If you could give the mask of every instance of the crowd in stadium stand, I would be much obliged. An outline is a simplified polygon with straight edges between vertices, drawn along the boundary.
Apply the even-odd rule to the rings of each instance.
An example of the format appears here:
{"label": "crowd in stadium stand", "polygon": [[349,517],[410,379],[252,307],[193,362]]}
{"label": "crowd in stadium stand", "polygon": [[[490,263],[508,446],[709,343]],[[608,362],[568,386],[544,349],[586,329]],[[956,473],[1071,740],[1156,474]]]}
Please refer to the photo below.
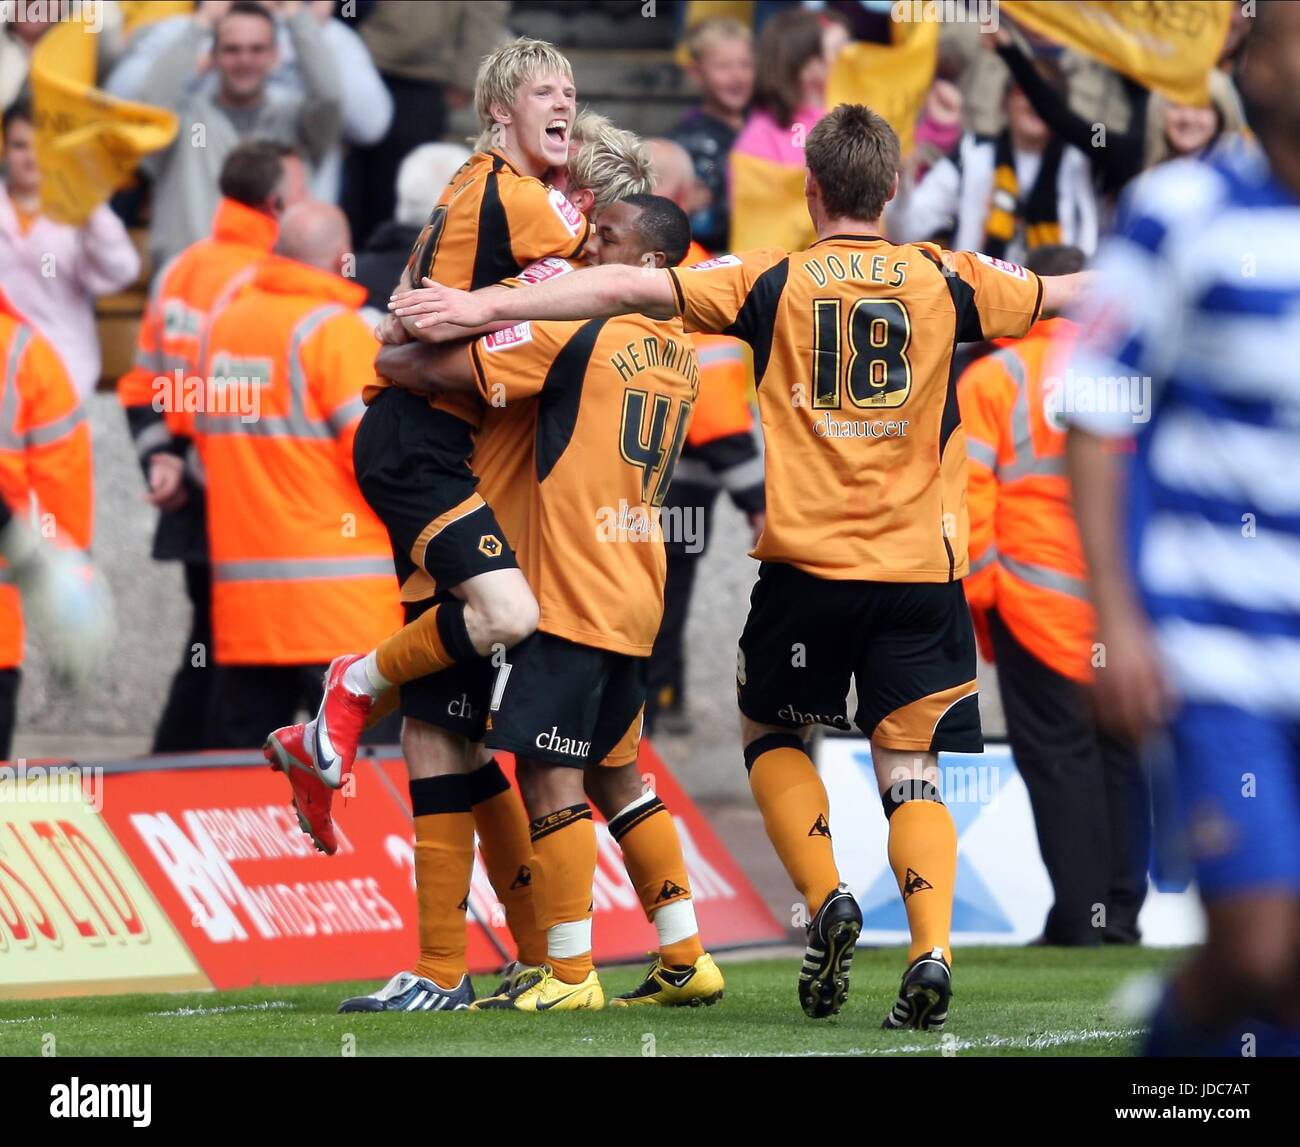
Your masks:
{"label": "crowd in stadium stand", "polygon": [[[320,216],[333,238],[349,233],[350,273],[364,289],[338,299],[347,308],[380,311],[441,188],[469,154],[451,120],[470,101],[478,59],[512,32],[512,4],[488,0],[436,3],[220,0],[130,6],[109,1],[97,46],[97,86],[119,98],[168,108],[180,124],[173,145],[144,158],[135,183],[76,227],[43,216],[27,61],[48,26],[32,19],[0,25],[0,110],[4,111],[0,221],[0,280],[11,303],[55,349],[79,398],[119,380],[102,376],[95,299],[158,280],[182,252],[213,234],[213,217],[232,200],[272,220],[304,200],[337,205],[345,216]],[[1083,55],[1003,23],[996,34],[961,21],[941,27],[933,80],[922,98],[897,197],[885,216],[891,240],[929,241],[1054,270],[1077,268],[1093,253],[1124,188],[1140,173],[1173,157],[1206,155],[1245,138],[1245,114],[1232,77],[1245,26],[1238,6],[1205,107],[1181,105]],[[701,257],[737,248],[793,242],[787,222],[747,201],[737,162],[756,162],[758,171],[802,170],[802,140],[827,109],[836,58],[855,44],[890,44],[890,4],[761,2],[747,7],[750,20],[710,14],[708,4],[659,5],[677,25],[683,84],[694,101],[655,151],[661,191],[687,208]],[[151,496],[162,517],[154,558],[184,562],[196,623],[184,647],[212,639],[202,474],[176,427],[131,424]],[[762,522],[761,469],[747,412],[740,423],[687,450],[679,496],[709,511],[723,489],[757,530]],[[696,554],[676,553],[664,639],[656,652],[654,709],[663,733],[689,733],[684,634]],[[1044,841],[1057,840],[1048,862],[1062,902],[1091,903],[1092,890],[1071,892],[1071,851],[1098,854],[1094,838],[1061,836],[1083,799],[1106,821],[1107,791],[1050,793],[1028,777]],[[229,747],[206,719],[208,679],[181,668],[154,749]],[[992,595],[980,603],[988,612],[1001,672],[1024,653],[1063,679],[1082,677],[1038,650]],[[274,145],[280,177],[259,181],[256,156],[247,166],[256,189],[233,190],[221,181],[227,159],[250,140]],[[8,752],[20,658],[0,662],[0,757]],[[1078,914],[1048,924],[1059,942],[1088,942]],[[1112,869],[1129,868],[1141,845],[1120,833]],[[1017,757],[1033,758],[1036,735],[1023,733]],[[1003,677],[1012,706],[1024,685]],[[1116,786],[1133,786],[1131,755]],[[311,251],[312,235],[304,234],[295,249]],[[794,227],[808,225],[798,200]]]}

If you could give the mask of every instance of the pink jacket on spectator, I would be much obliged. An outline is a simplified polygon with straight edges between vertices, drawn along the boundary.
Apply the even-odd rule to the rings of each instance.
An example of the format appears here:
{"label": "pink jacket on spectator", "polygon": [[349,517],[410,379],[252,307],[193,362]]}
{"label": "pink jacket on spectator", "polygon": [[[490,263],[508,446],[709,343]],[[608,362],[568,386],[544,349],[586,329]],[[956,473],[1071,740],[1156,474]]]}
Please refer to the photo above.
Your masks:
{"label": "pink jacket on spectator", "polygon": [[134,282],[141,268],[138,254],[123,224],[106,204],[97,208],[81,228],[56,223],[40,215],[25,235],[21,232],[13,204],[6,190],[0,185],[0,280],[16,306],[59,352],[79,394],[84,399],[98,381],[101,360],[94,315],[93,297],[119,291]]}
{"label": "pink jacket on spectator", "polygon": [[[802,168],[805,164],[803,142],[812,128],[825,113],[825,109],[802,107],[795,114],[792,124],[784,128],[766,111],[757,108],[751,112],[734,145],[735,150],[778,164]],[[796,125],[803,130],[795,132]]]}

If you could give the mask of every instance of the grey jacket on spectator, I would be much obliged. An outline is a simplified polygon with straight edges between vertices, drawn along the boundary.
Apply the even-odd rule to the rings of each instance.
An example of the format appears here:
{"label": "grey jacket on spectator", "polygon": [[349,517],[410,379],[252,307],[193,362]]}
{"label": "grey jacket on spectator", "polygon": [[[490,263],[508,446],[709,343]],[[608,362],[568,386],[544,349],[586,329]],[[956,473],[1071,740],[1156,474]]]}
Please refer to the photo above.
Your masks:
{"label": "grey jacket on spectator", "polygon": [[303,94],[294,94],[282,86],[268,84],[262,104],[236,121],[212,93],[193,87],[196,60],[209,35],[195,20],[157,58],[145,91],[135,97],[173,110],[179,118],[178,136],[169,149],[148,157],[140,166],[155,179],[149,247],[155,268],[208,233],[219,197],[218,178],[226,155],[244,138],[267,138],[298,147],[313,170],[339,141],[341,118],[341,83],[317,20],[304,8],[286,21],[303,81]]}
{"label": "grey jacket on spectator", "polygon": [[[394,104],[360,36],[349,26],[334,18],[318,24],[341,87],[341,144],[371,145],[382,139],[390,126]],[[151,76],[159,60],[192,23],[187,15],[167,18],[139,29],[103,86],[109,94],[138,101],[151,93]],[[294,43],[286,26],[282,22],[277,29],[277,45],[281,59],[269,78],[269,84],[301,97],[305,89],[303,71],[298,65]],[[338,202],[344,149],[336,143],[323,157],[311,177],[312,196],[326,202]],[[211,71],[193,79],[190,89],[213,95],[218,83]]]}

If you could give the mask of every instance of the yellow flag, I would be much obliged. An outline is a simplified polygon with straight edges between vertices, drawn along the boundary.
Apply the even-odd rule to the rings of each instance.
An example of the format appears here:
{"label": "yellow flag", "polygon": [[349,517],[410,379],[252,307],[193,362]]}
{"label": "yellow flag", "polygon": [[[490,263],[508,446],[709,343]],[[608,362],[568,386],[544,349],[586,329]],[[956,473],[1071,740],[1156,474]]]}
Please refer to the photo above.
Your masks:
{"label": "yellow flag", "polygon": [[810,245],[816,237],[807,209],[805,194],[805,168],[784,165],[733,150],[730,159],[730,174],[732,197],[730,251],[741,251],[767,247],[778,247],[788,251],[800,250]]}
{"label": "yellow flag", "polygon": [[1137,3],[1100,0],[1084,3],[1043,2],[1039,0],[1003,0],[1002,10],[1011,18],[1032,31],[1092,57],[1178,103],[1201,106],[1209,103],[1208,77],[1217,62],[1229,27],[1234,0],[1163,0],[1159,3]]}
{"label": "yellow flag", "polygon": [[124,27],[130,33],[143,26],[177,15],[192,14],[195,8],[194,0],[118,0],[118,6],[122,13]]}
{"label": "yellow flag", "polygon": [[915,124],[935,75],[940,24],[931,21],[893,23],[895,42],[890,45],[857,42],[846,45],[835,59],[828,85],[828,107],[843,103],[864,104],[884,117],[898,135],[903,157],[912,151]]}
{"label": "yellow flag", "polygon": [[40,39],[31,57],[30,77],[38,159],[42,175],[42,211],[54,221],[80,226],[98,205],[106,201],[116,190],[128,184],[141,157],[170,145],[177,132],[177,119],[169,110],[114,99],[94,87],[96,39],[85,24],[70,20],[54,27]]}

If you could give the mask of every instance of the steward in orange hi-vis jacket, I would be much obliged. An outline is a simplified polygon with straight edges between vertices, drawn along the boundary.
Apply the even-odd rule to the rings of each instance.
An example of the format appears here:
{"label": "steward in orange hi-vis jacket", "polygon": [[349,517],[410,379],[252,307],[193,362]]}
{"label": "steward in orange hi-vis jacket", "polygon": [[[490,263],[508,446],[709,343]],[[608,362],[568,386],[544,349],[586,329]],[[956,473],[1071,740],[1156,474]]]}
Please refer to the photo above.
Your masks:
{"label": "steward in orange hi-vis jacket", "polygon": [[[1136,750],[1107,736],[1096,723],[1088,694],[1095,661],[1095,614],[1089,601],[1087,570],[1075,521],[1065,455],[1066,434],[1062,419],[1072,395],[1060,373],[1075,335],[1075,325],[1064,318],[1038,321],[1023,339],[995,339],[995,351],[971,365],[960,378],[957,395],[967,439],[970,575],[963,581],[985,652],[995,660],[1010,745],[1032,802],[1040,848],[1055,894],[1042,932],[1047,943],[1066,946],[1138,941],[1137,915],[1146,889],[1147,797]],[[1095,914],[1099,903],[1106,911],[1101,925]]]}
{"label": "steward in orange hi-vis jacket", "polygon": [[[664,509],[671,517],[677,515],[689,530],[675,531],[666,543],[668,569],[664,595],[664,617],[649,665],[645,731],[652,734],[661,713],[677,731],[686,731],[685,697],[686,667],[685,630],[698,565],[708,547],[718,491],[726,491],[736,508],[745,515],[756,538],[761,527],[764,504],[763,463],[753,432],[753,415],[749,400],[749,351],[741,340],[727,336],[701,333],[690,336],[696,348],[700,380],[699,394],[685,444]],[[712,257],[699,243],[693,241],[681,266],[692,266]]]}
{"label": "steward in orange hi-vis jacket", "polygon": [[213,308],[250,275],[254,266],[269,255],[277,234],[277,220],[266,211],[225,196],[219,201],[210,236],[185,248],[156,274],[140,329],[134,366],[118,381],[118,396],[126,415],[136,452],[148,482],[152,461],[158,454],[173,454],[187,461],[181,505],[161,510],[152,550],[154,560],[184,562],[186,587],[193,611],[190,632],[151,746],[153,752],[175,752],[217,747],[208,736],[207,723],[212,675],[199,651],[212,650],[210,567],[208,562],[205,494],[197,476],[191,440],[194,399],[199,392],[199,340]]}
{"label": "steward in orange hi-vis jacket", "polygon": [[194,417],[194,432],[209,490],[208,532],[212,567],[215,659],[220,669],[214,713],[214,735],[230,745],[259,744],[269,729],[292,721],[308,675],[343,651],[372,647],[402,624],[387,535],[357,488],[352,459],[353,438],[363,411],[361,388],[372,379],[375,344],[369,325],[355,310],[365,302],[364,288],[337,275],[273,255],[258,266],[250,284],[211,317],[200,373],[208,385],[203,410]]}
{"label": "steward in orange hi-vis jacket", "polygon": [[[38,533],[49,542],[71,550],[88,551],[92,538],[94,499],[91,437],[75,388],[53,346],[23,319],[0,289],[0,501],[6,503],[15,517],[25,517],[34,501],[39,517]],[[0,558],[0,760],[8,757],[24,644],[23,619],[18,587],[7,577],[8,568]]]}

